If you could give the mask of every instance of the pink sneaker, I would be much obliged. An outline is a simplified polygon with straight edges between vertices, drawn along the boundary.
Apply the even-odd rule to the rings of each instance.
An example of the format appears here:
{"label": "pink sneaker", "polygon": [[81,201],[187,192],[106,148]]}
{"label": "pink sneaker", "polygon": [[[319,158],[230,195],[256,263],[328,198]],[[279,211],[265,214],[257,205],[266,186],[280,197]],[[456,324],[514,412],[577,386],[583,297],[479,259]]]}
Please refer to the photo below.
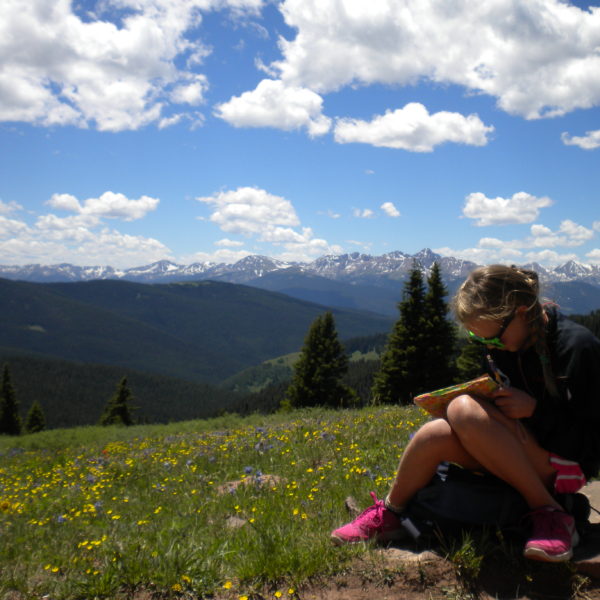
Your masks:
{"label": "pink sneaker", "polygon": [[366,509],[355,519],[351,522],[335,530],[331,534],[331,539],[336,545],[366,541],[374,538],[378,541],[390,541],[395,539],[399,539],[406,536],[406,531],[402,525],[400,520],[396,514],[385,508],[383,500],[377,500],[376,493],[372,492],[370,494],[374,502],[374,504]]}
{"label": "pink sneaker", "polygon": [[570,515],[551,506],[544,506],[533,511],[530,515],[533,526],[533,530],[530,540],[525,544],[524,556],[529,559],[551,562],[567,561],[573,556],[572,548],[580,541],[575,526],[574,518]]}

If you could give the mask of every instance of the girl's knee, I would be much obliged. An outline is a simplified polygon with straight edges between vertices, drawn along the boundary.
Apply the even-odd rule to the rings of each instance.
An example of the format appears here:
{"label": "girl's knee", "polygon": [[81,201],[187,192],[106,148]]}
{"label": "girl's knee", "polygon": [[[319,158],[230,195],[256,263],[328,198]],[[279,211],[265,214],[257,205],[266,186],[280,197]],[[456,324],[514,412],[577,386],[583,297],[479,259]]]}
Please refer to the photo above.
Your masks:
{"label": "girl's knee", "polygon": [[465,394],[455,398],[449,403],[446,414],[448,422],[451,428],[459,430],[480,423],[482,418],[488,417],[487,411],[481,406],[481,401],[469,395]]}
{"label": "girl's knee", "polygon": [[442,441],[452,436],[452,431],[448,422],[443,419],[435,419],[424,424],[415,434],[413,438],[414,443],[423,443],[430,444],[436,441]]}

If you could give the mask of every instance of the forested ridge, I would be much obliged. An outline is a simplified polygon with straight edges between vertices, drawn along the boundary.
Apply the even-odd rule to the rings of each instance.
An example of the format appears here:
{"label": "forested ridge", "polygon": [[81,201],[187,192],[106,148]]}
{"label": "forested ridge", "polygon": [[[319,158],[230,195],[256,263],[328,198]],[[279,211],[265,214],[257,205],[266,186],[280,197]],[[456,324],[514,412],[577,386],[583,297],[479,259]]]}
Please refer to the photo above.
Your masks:
{"label": "forested ridge", "polygon": [[[279,409],[290,385],[299,354],[276,358],[241,372],[218,385],[198,382],[143,372],[124,367],[63,360],[0,348],[0,363],[9,366],[12,383],[18,400],[22,421],[35,403],[43,409],[46,428],[67,427],[97,423],[107,402],[121,378],[126,377],[133,395],[133,417],[136,422],[166,422],[210,417],[226,412],[245,414],[256,412],[271,412]],[[341,384],[352,390],[355,395],[355,404],[364,405],[373,402],[373,386],[382,367],[381,358],[386,352],[393,335],[393,332],[367,335],[343,341],[341,347],[350,360],[349,367],[341,378]],[[444,349],[455,373],[443,375],[457,381],[475,374],[480,367],[481,352],[477,347],[467,343],[464,337],[459,337]],[[589,328],[597,337],[600,333],[600,309],[586,315],[572,315],[571,319]],[[437,387],[425,368],[414,374],[421,379],[413,381],[411,393]],[[416,326],[423,327],[423,322],[419,321]],[[403,300],[407,303],[407,289]]]}

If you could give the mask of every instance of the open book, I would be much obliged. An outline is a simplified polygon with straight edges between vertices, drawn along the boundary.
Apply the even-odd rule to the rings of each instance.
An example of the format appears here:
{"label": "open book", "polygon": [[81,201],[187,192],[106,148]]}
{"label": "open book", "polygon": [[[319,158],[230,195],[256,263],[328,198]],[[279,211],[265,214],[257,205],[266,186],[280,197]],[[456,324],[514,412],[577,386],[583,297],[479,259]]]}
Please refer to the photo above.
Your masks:
{"label": "open book", "polygon": [[456,397],[463,394],[468,394],[484,398],[489,397],[500,385],[488,375],[484,375],[475,379],[465,382],[420,395],[414,398],[414,403],[421,408],[425,410],[435,417],[441,417],[445,416],[446,407],[449,402]]}

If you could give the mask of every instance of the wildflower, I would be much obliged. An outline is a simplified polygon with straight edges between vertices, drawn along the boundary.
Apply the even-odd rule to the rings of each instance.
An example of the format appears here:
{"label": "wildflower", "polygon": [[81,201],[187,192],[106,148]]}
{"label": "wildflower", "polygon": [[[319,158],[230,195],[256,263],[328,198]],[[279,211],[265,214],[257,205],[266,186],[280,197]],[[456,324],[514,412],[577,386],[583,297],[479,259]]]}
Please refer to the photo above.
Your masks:
{"label": "wildflower", "polygon": [[182,587],[179,583],[175,583],[171,588],[173,591],[180,592],[182,591]]}
{"label": "wildflower", "polygon": [[277,598],[281,598],[283,594],[282,593],[282,592],[278,590],[278,592],[277,590],[274,594],[274,596]]}
{"label": "wildflower", "polygon": [[248,466],[244,467],[244,473],[248,475],[252,473],[253,471],[253,467],[251,466]]}
{"label": "wildflower", "polygon": [[228,590],[232,588],[232,584],[233,585],[231,581],[227,581],[223,584],[223,588]]}

